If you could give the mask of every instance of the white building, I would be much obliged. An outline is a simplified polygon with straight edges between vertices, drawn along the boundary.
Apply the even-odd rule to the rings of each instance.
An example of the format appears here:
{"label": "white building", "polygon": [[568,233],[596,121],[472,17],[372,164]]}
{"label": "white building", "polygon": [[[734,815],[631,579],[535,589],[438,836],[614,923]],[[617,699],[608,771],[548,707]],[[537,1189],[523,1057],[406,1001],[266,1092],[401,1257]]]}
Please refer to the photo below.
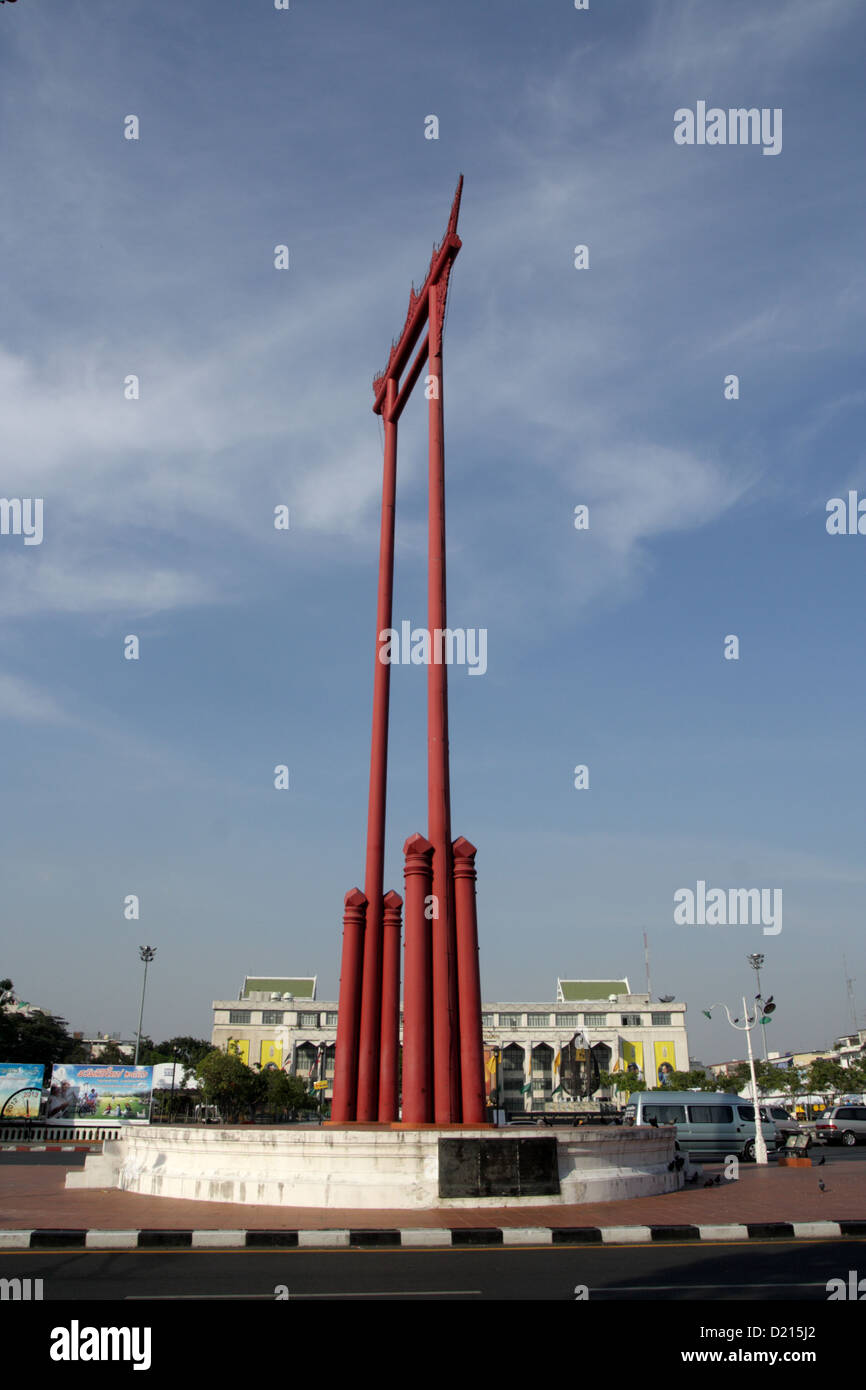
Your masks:
{"label": "white building", "polygon": [[[631,993],[627,978],[614,980],[557,980],[556,1000],[484,1003],[482,1017],[488,1094],[500,1087],[500,1102],[507,1111],[567,1108],[574,1102],[558,1091],[558,1056],[576,1032],[582,1032],[595,1052],[601,1071],[637,1071],[651,1087],[658,1086],[668,1070],[687,1070],[689,1065],[685,1002],[654,1003],[648,993]],[[247,976],[237,1000],[215,1001],[212,1041],[219,1049],[235,1048],[248,1066],[278,1066],[311,1081],[325,1081],[324,1096],[330,1101],[338,1011],[337,1003],[316,1001],[316,977]]]}

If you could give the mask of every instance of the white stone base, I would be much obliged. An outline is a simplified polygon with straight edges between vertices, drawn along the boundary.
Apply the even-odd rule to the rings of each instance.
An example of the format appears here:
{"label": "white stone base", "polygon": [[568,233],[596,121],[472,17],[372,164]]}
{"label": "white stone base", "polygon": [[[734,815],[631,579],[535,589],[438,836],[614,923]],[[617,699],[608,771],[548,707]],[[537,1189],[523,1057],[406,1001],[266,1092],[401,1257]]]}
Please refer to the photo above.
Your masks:
{"label": "white stone base", "polygon": [[195,1128],[156,1126],[127,1132],[118,1140],[106,1143],[103,1154],[88,1156],[84,1168],[67,1173],[66,1188],[116,1188],[144,1195],[258,1205],[344,1209],[448,1209],[572,1204],[673,1192],[683,1185],[683,1173],[667,1171],[674,1154],[674,1128],[639,1129],[610,1126],[553,1131],[558,1147],[560,1194],[537,1196],[440,1198],[437,1149],[440,1137],[515,1139],[540,1135],[537,1128],[510,1127],[506,1130],[405,1130],[343,1129],[324,1127],[259,1130]]}

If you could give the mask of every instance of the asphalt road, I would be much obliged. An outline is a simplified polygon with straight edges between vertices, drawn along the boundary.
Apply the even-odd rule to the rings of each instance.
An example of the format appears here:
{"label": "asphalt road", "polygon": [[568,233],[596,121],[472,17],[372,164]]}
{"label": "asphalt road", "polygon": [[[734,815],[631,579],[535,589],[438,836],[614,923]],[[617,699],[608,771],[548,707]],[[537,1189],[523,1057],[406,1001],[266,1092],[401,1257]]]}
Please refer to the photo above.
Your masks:
{"label": "asphalt road", "polygon": [[827,1280],[847,1277],[850,1269],[866,1269],[866,1240],[841,1240],[663,1244],[582,1248],[554,1247],[507,1248],[501,1247],[414,1251],[408,1249],[258,1252],[241,1250],[188,1252],[0,1252],[0,1277],[42,1278],[44,1301],[67,1300],[75,1303],[134,1299],[274,1301],[280,1288],[289,1301],[381,1300],[410,1301],[460,1300],[574,1301],[585,1286],[588,1301],[827,1301]]}

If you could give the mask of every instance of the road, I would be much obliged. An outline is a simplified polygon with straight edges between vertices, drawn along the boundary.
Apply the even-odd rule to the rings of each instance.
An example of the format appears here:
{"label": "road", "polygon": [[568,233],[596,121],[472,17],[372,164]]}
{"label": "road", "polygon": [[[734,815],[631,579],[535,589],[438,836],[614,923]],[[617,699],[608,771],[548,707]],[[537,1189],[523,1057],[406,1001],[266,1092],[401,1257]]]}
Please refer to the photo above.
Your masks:
{"label": "road", "polygon": [[485,1247],[415,1251],[409,1249],[258,1252],[254,1251],[0,1252],[0,1277],[42,1278],[44,1300],[90,1301],[136,1299],[185,1300],[205,1299],[274,1301],[278,1289],[291,1301],[377,1300],[466,1300],[573,1301],[585,1286],[588,1300],[625,1301],[667,1300],[827,1301],[827,1280],[846,1277],[851,1267],[866,1270],[866,1240],[852,1240],[703,1243],[594,1247]]}

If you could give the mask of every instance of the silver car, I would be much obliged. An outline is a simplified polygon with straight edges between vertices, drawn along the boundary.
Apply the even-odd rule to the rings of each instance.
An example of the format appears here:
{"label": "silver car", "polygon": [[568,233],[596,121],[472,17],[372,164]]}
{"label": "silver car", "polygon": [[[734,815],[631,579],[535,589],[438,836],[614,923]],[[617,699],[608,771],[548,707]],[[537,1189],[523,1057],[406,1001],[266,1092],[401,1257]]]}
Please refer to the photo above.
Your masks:
{"label": "silver car", "polygon": [[775,1125],[776,1131],[777,1146],[781,1147],[789,1135],[798,1135],[804,1132],[803,1128],[793,1115],[784,1107],[773,1103],[760,1105],[762,1119],[768,1119]]}
{"label": "silver car", "polygon": [[829,1144],[840,1143],[850,1147],[860,1142],[866,1142],[866,1106],[853,1104],[832,1107],[819,1117],[815,1127],[816,1137]]}

